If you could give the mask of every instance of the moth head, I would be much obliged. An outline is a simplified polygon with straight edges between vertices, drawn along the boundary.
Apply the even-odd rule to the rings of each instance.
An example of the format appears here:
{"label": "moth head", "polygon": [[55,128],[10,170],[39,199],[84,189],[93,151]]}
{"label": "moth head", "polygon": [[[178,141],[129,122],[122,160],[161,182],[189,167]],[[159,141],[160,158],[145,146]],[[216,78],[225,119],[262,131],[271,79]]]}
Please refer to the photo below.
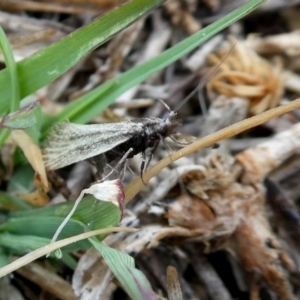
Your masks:
{"label": "moth head", "polygon": [[145,131],[150,143],[152,144],[160,140],[162,139],[160,138],[165,138],[175,133],[177,128],[180,124],[180,122],[176,119],[177,113],[173,111],[169,111],[168,115],[162,119],[158,118],[153,118],[151,123],[146,126]]}
{"label": "moth head", "polygon": [[160,130],[158,130],[163,137],[167,137],[171,135],[176,132],[177,127],[180,126],[181,123],[177,120],[177,112],[173,111],[170,111],[167,117],[164,118],[162,123],[160,125]]}

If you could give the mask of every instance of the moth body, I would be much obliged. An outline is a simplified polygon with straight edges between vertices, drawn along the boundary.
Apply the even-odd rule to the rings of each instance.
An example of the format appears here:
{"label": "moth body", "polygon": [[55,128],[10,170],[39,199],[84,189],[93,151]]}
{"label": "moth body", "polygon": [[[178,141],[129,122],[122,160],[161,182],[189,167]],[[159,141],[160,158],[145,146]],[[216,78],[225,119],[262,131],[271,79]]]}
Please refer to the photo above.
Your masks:
{"label": "moth body", "polygon": [[64,123],[56,125],[47,139],[43,148],[43,156],[46,168],[50,170],[58,169],[83,160],[90,159],[92,163],[97,166],[100,172],[104,165],[124,156],[131,147],[133,150],[128,157],[129,159],[139,153],[144,153],[146,149],[151,148],[158,144],[161,139],[172,135],[180,124],[176,118],[176,112],[170,111],[168,115],[164,118],[141,118],[123,122],[83,125],[71,123]]}

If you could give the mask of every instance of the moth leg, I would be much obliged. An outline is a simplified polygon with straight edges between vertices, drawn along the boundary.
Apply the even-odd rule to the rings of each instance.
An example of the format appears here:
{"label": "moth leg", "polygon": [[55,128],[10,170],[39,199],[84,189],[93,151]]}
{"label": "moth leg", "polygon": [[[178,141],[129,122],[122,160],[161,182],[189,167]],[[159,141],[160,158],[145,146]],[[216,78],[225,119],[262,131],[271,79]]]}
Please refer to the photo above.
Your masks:
{"label": "moth leg", "polygon": [[104,181],[115,172],[116,172],[120,173],[124,167],[128,157],[133,150],[133,148],[129,148],[129,150],[125,153],[121,159],[109,174],[107,175],[102,179],[101,178],[101,182]]}
{"label": "moth leg", "polygon": [[170,139],[176,143],[183,146],[186,146],[191,144],[191,142],[185,142],[187,143],[181,142],[180,142],[173,137],[171,136],[169,136]]}
{"label": "moth leg", "polygon": [[158,147],[159,143],[159,141],[156,141],[152,149],[151,150],[148,161],[147,162],[145,170],[147,170],[152,159]]}
{"label": "moth leg", "polygon": [[141,179],[144,185],[146,185],[145,181],[144,183],[143,174],[145,170],[147,170],[150,163],[152,159],[154,154],[156,151],[159,144],[159,141],[156,141],[152,149],[151,150],[148,160],[146,164],[146,155],[144,151],[142,153],[142,160],[140,173]]}
{"label": "moth leg", "polygon": [[145,181],[144,183],[143,174],[145,169],[146,157],[145,151],[142,151],[142,160],[140,169],[140,173],[141,179],[144,185],[146,185]]}
{"label": "moth leg", "polygon": [[[123,172],[126,167],[126,164],[129,156],[133,150],[133,148],[129,148],[129,150],[128,150],[117,164],[114,169],[114,171],[118,172],[120,175],[122,170]],[[124,172],[122,176],[119,176],[119,178],[123,176],[124,174]]]}

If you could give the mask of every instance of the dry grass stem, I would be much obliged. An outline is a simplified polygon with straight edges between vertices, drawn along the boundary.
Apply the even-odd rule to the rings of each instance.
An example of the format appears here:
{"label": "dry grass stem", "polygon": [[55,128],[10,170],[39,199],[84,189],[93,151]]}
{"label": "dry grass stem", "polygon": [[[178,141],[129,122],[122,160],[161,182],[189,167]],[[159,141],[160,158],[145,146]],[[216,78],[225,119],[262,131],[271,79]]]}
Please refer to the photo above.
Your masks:
{"label": "dry grass stem", "polygon": [[134,232],[137,230],[133,228],[112,227],[110,228],[100,229],[92,231],[58,241],[40,248],[29,253],[25,255],[11,263],[5,266],[0,269],[0,278],[26,265],[37,259],[46,255],[56,250],[75,242],[105,233],[125,231],[130,232]]}

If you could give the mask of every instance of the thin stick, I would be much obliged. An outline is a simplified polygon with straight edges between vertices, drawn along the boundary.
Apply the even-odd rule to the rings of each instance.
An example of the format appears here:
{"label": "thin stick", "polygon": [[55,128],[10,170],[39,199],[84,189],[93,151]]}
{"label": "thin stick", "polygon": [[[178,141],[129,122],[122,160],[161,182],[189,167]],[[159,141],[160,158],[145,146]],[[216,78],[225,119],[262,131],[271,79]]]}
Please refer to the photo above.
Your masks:
{"label": "thin stick", "polygon": [[[266,122],[290,111],[300,107],[300,98],[290,103],[269,110],[260,114],[244,120],[227,127],[205,137],[200,139],[165,158],[160,161],[155,165],[148,171],[143,175],[144,182],[147,183],[153,177],[157,175],[160,171],[171,163],[183,157],[193,153],[199,150],[212,145],[220,141],[225,139],[230,138],[242,132],[251,128],[262,124]],[[126,205],[144,186],[140,177],[136,177],[125,189],[125,194],[126,196],[124,202]]]}
{"label": "thin stick", "polygon": [[134,232],[138,229],[134,228],[122,227],[107,227],[109,228],[104,228],[84,233],[64,239],[42,247],[35,250],[23,256],[11,263],[1,268],[0,269],[0,278],[12,272],[45,255],[51,252],[68,245],[91,237],[96,235],[109,233],[114,232]]}

